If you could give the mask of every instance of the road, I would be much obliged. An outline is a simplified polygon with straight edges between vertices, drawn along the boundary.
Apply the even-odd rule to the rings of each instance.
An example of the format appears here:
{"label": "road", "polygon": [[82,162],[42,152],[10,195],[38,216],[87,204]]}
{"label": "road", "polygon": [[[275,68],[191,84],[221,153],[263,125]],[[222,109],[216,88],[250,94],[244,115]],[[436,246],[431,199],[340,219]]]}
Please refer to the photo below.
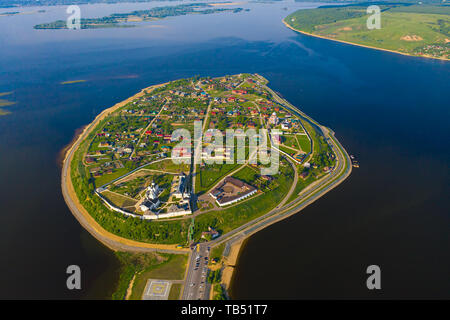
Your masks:
{"label": "road", "polygon": [[208,273],[209,249],[209,244],[203,243],[198,245],[198,250],[197,248],[192,251],[189,258],[189,266],[187,274],[185,281],[184,292],[183,290],[182,300],[208,300],[209,298],[210,284],[207,284],[206,278]]}
{"label": "road", "polygon": [[[207,246],[211,247],[224,242],[232,243],[238,240],[244,239],[266,227],[299,212],[301,210],[321,197],[344,181],[350,174],[352,170],[351,161],[347,153],[334,136],[333,132],[327,128],[319,124],[311,118],[294,107],[275,93],[270,88],[266,87],[267,90],[272,93],[275,99],[295,113],[299,114],[308,119],[321,129],[325,137],[332,147],[336,155],[336,165],[334,170],[323,178],[311,188],[304,190],[296,200],[282,207],[277,207],[266,214],[243,225],[242,226],[222,235],[218,238],[209,242],[200,244],[200,251],[204,252],[204,247]],[[202,295],[195,287],[199,278],[199,269],[195,270],[194,254],[191,254],[191,262],[189,265],[188,276],[185,288],[182,298],[183,300],[200,299]],[[188,287],[191,283],[195,283],[193,287]]]}

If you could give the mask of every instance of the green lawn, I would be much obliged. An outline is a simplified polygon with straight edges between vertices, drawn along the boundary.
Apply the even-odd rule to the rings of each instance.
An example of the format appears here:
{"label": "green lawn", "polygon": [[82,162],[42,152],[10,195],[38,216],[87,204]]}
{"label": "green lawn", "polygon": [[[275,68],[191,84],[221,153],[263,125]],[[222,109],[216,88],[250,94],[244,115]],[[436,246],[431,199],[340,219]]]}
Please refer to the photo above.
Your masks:
{"label": "green lawn", "polygon": [[291,148],[293,148],[299,150],[299,146],[295,137],[295,135],[283,135],[283,144]]}
{"label": "green lawn", "polygon": [[248,166],[244,166],[244,167],[234,174],[233,175],[234,178],[241,180],[251,185],[252,185],[256,178],[257,179],[259,175],[259,172],[252,168]]}
{"label": "green lawn", "polygon": [[161,161],[150,164],[144,167],[146,169],[159,170],[171,173],[181,173],[179,172],[189,173],[190,165],[181,163],[182,164],[177,164],[172,161],[172,159],[167,159]]}
{"label": "green lawn", "polygon": [[116,193],[111,192],[107,190],[102,193],[103,196],[116,206],[121,208],[135,205],[138,201],[134,201],[127,197]]}
{"label": "green lawn", "polygon": [[144,291],[146,283],[148,279],[180,280],[184,279],[187,263],[188,256],[181,254],[177,254],[173,255],[163,255],[168,256],[168,260],[156,266],[151,266],[142,272],[137,275],[134,282],[132,292],[130,299],[135,300],[140,300]]}
{"label": "green lawn", "polygon": [[109,174],[105,174],[99,177],[95,178],[95,183],[96,187],[99,187],[104,185],[126,174],[126,173],[130,171],[126,168],[118,168],[120,169],[115,169],[115,171],[114,172]]}
{"label": "green lawn", "polygon": [[182,284],[181,284],[176,283],[171,285],[170,294],[169,292],[168,300],[179,300],[181,292],[182,286]]}
{"label": "green lawn", "polygon": [[301,150],[306,153],[312,152],[311,151],[311,142],[308,137],[307,135],[296,135],[298,141],[300,145]]}
{"label": "green lawn", "polygon": [[235,164],[207,165],[199,170],[197,170],[196,183],[196,192],[206,191],[213,187],[217,183],[225,176],[232,171],[242,165],[236,163]]}
{"label": "green lawn", "polygon": [[217,246],[216,246],[211,249],[210,262],[210,264],[213,259],[217,260],[219,263],[222,257],[223,253],[223,252],[225,248],[226,242],[225,242],[221,244]]}

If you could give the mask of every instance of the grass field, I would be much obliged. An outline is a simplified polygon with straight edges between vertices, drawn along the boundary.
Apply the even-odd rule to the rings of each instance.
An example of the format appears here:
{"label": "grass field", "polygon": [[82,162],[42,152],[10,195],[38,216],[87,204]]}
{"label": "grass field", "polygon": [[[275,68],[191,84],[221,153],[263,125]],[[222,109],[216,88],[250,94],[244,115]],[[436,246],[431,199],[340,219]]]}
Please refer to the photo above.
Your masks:
{"label": "grass field", "polygon": [[296,135],[298,141],[300,145],[300,147],[303,152],[307,153],[311,152],[311,142],[308,137],[309,136],[303,135]]}
{"label": "grass field", "polygon": [[211,251],[210,260],[210,264],[213,264],[211,263],[213,260],[217,260],[219,263],[222,257],[223,253],[223,252],[225,248],[226,242],[225,242],[221,244],[212,248]]}
{"label": "grass field", "polygon": [[254,169],[248,166],[244,166],[244,167],[234,174],[233,173],[233,177],[243,181],[251,185],[252,185],[256,178],[257,180],[258,176],[258,172]]}
{"label": "grass field", "polygon": [[353,5],[340,7],[311,9],[298,11],[285,18],[285,22],[297,30],[328,38],[376,48],[384,49],[412,55],[448,59],[450,58],[450,6],[425,6],[405,4],[400,5],[388,4],[380,6],[382,10],[381,15],[381,29],[375,29],[371,30],[366,27],[369,16],[365,11],[368,6],[357,6]]}
{"label": "grass field", "polygon": [[240,166],[241,164],[234,163],[236,164],[208,165],[203,168],[197,171],[198,173],[196,177],[196,192],[206,191],[213,187],[217,183],[226,175]]}
{"label": "grass field", "polygon": [[168,300],[179,300],[181,292],[182,284],[176,283],[174,284],[172,284],[168,298]]}
{"label": "grass field", "polygon": [[125,168],[121,168],[117,169],[113,172],[109,174],[105,174],[95,179],[95,183],[96,187],[99,187],[104,185],[124,175],[129,172],[129,170]]}
{"label": "grass field", "polygon": [[171,173],[181,173],[179,172],[189,173],[190,165],[184,164],[176,164],[171,160],[173,159],[169,159],[157,162],[148,165],[144,167],[145,169],[158,170],[159,170]]}
{"label": "grass field", "polygon": [[134,201],[127,197],[107,190],[102,193],[102,195],[106,198],[113,204],[116,206],[121,208],[130,206],[134,206],[137,202],[138,201]]}
{"label": "grass field", "polygon": [[299,146],[295,137],[295,135],[283,135],[283,144],[291,148],[293,148],[299,150]]}
{"label": "grass field", "polygon": [[176,254],[178,255],[168,255],[168,260],[156,266],[151,266],[137,275],[134,282],[132,291],[130,299],[135,300],[141,299],[143,293],[145,288],[146,283],[149,278],[153,279],[172,280],[183,280],[187,264],[188,255]]}

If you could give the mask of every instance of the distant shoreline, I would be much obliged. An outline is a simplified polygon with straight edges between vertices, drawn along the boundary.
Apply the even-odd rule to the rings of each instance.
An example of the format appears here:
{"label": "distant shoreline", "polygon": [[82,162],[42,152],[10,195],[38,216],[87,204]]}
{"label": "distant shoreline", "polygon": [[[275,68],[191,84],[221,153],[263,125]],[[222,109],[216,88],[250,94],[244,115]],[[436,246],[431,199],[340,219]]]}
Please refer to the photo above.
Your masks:
{"label": "distant shoreline", "polygon": [[393,50],[376,47],[360,44],[343,40],[336,39],[324,36],[314,34],[303,31],[296,29],[290,25],[285,21],[285,18],[283,18],[282,21],[283,24],[290,29],[296,32],[302,33],[302,34],[327,40],[343,43],[355,46],[367,48],[377,50],[394,53],[406,56],[420,58],[431,59],[445,61],[450,61],[450,59],[437,57],[425,56],[414,55],[397,51]]}

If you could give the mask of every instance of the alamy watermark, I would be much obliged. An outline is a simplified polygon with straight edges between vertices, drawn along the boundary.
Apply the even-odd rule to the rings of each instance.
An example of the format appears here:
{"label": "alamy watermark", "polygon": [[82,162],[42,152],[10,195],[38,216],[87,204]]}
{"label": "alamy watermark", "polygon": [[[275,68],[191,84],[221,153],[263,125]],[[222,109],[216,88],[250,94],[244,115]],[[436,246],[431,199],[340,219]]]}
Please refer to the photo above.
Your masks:
{"label": "alamy watermark", "polygon": [[73,290],[75,289],[80,290],[81,288],[81,270],[79,266],[77,265],[71,265],[67,267],[66,272],[69,275],[66,281],[66,285],[69,290]]}
{"label": "alamy watermark", "polygon": [[367,9],[366,13],[371,15],[368,17],[366,25],[369,30],[380,29],[381,29],[381,10],[379,6],[375,5],[370,5]]}
{"label": "alamy watermark", "polygon": [[367,279],[366,284],[366,285],[369,290],[373,290],[375,289],[380,290],[381,288],[381,270],[379,266],[377,265],[371,265],[367,267],[366,272],[366,273],[370,275]]}
{"label": "alamy watermark", "polygon": [[79,6],[75,5],[71,5],[66,9],[66,13],[70,15],[67,19],[66,21],[66,25],[67,29],[73,30],[77,30],[81,29],[81,10]]}

